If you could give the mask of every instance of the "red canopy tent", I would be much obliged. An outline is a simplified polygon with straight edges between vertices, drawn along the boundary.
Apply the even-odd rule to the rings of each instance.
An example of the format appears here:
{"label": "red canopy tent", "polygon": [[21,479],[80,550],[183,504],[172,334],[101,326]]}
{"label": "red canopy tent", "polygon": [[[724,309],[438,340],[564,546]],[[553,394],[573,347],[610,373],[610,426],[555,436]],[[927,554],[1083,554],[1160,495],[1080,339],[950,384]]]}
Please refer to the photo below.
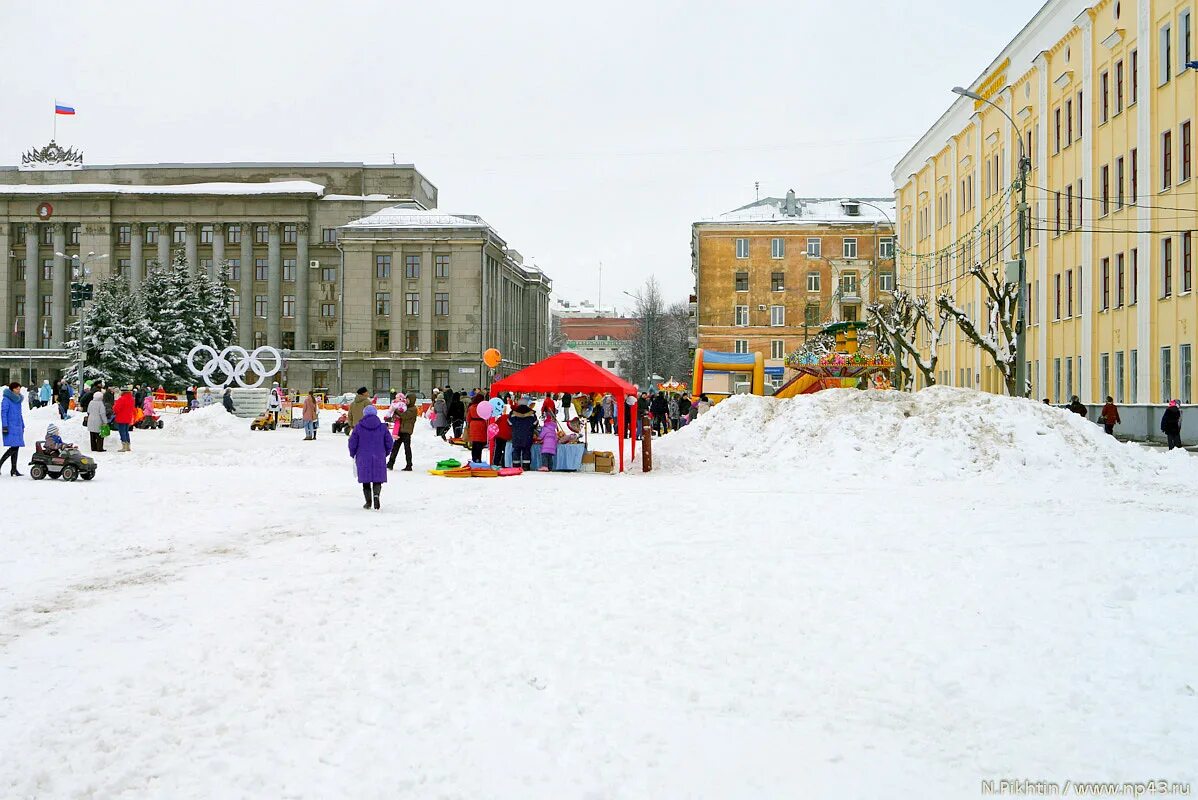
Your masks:
{"label": "red canopy tent", "polygon": [[[588,392],[611,392],[617,404],[617,429],[620,439],[619,468],[622,473],[624,469],[624,432],[628,414],[626,402],[626,396],[636,397],[636,388],[616,375],[586,359],[573,353],[559,353],[515,373],[491,385],[491,395],[496,396],[505,392],[520,393],[567,392],[573,394]],[[635,458],[635,435],[632,446],[632,454]]]}

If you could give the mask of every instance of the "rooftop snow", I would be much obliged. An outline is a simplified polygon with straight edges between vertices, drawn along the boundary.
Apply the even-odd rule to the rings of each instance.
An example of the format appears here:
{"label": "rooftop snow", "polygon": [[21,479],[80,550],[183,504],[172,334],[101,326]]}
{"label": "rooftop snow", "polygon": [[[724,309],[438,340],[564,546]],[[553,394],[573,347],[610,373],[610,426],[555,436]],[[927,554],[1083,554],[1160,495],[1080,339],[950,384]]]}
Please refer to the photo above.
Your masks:
{"label": "rooftop snow", "polygon": [[816,224],[839,223],[870,224],[875,222],[891,224],[895,217],[896,202],[891,198],[863,198],[867,202],[872,203],[884,210],[885,215],[863,202],[859,203],[859,215],[850,216],[845,212],[844,204],[854,202],[843,198],[795,198],[798,213],[792,217],[785,213],[786,198],[768,197],[717,216],[699,221],[703,223],[753,223],[770,222],[794,224]]}
{"label": "rooftop snow", "polygon": [[322,196],[324,192],[324,185],[306,181],[281,181],[277,182],[220,182],[168,185],[92,184],[0,184],[0,195],[98,194],[212,195],[272,195],[279,194],[294,195],[298,194]]}
{"label": "rooftop snow", "polygon": [[365,217],[346,224],[346,228],[489,228],[488,224],[479,217],[471,215],[457,215],[445,213],[434,209],[421,209],[404,206],[392,206]]}

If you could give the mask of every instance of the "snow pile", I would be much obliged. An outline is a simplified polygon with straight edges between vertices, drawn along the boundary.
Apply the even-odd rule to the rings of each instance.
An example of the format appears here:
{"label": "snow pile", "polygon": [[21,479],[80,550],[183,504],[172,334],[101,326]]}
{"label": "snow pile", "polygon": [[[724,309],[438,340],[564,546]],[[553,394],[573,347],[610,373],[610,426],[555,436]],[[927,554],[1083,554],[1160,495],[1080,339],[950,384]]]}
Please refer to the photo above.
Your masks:
{"label": "snow pile", "polygon": [[248,433],[251,419],[238,417],[227,412],[222,405],[216,403],[209,406],[197,409],[186,414],[163,415],[164,427],[160,432],[164,438],[177,439],[216,439],[232,435],[241,436]]}
{"label": "snow pile", "polygon": [[804,474],[942,479],[981,474],[998,480],[1028,475],[1027,470],[1092,474],[1113,479],[1141,479],[1147,474],[1196,480],[1198,470],[1187,454],[1164,455],[1106,436],[1101,427],[1074,414],[1035,402],[950,387],[934,387],[914,393],[832,390],[786,400],[748,396],[731,397],[676,435],[669,435],[654,445],[655,464],[665,469],[690,470],[712,467],[742,471],[775,471],[786,468]]}

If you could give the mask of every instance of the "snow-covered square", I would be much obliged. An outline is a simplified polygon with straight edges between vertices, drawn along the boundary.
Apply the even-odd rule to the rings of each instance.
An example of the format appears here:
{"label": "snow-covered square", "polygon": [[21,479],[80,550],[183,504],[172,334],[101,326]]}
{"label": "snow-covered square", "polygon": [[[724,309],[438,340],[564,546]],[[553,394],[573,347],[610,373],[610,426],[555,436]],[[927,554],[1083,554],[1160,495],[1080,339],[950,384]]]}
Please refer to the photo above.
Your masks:
{"label": "snow-covered square", "polygon": [[[7,798],[395,797],[628,798],[694,797],[975,798],[986,779],[1192,780],[1198,735],[1196,481],[1194,457],[1120,443],[1077,416],[1033,402],[935,387],[913,394],[836,390],[789,400],[736,396],[654,446],[651,474],[531,474],[494,480],[452,480],[426,474],[438,459],[459,454],[421,422],[415,437],[416,472],[390,474],[379,512],[363,511],[343,438],[323,429],[314,443],[295,430],[256,432],[218,407],[167,418],[162,431],[134,431],[132,453],[103,452],[95,481],[67,483],[0,476],[5,532],[0,538],[0,796]],[[26,414],[33,439],[57,416],[51,408]],[[62,425],[64,438],[87,444],[77,414]]]}

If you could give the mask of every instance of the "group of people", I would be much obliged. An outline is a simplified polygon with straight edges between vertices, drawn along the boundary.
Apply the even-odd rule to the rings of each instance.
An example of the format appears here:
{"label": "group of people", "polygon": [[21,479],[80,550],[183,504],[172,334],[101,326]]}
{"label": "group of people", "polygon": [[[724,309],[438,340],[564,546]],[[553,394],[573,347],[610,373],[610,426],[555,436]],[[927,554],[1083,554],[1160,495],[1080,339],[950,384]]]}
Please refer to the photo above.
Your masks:
{"label": "group of people", "polygon": [[[1182,416],[1181,405],[1179,399],[1171,399],[1161,416],[1160,429],[1165,435],[1168,449],[1171,450],[1184,447],[1181,440]],[[1111,396],[1107,396],[1098,417],[1106,433],[1113,436],[1116,425],[1122,424],[1118,408]],[[1088,408],[1077,395],[1073,395],[1067,409],[1085,418],[1088,418]],[[1049,398],[1043,398],[1043,404],[1050,405]]]}

